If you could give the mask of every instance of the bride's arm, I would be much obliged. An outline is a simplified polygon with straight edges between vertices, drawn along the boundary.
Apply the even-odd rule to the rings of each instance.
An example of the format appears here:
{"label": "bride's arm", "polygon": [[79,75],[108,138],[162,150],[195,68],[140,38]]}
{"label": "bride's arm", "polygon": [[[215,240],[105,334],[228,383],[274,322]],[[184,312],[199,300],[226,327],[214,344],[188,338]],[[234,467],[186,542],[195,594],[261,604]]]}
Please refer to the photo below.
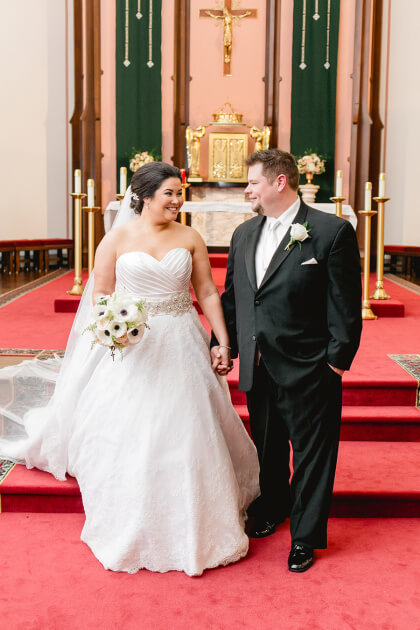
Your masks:
{"label": "bride's arm", "polygon": [[215,285],[213,280],[206,246],[200,235],[194,231],[194,247],[192,255],[193,267],[191,280],[197,300],[215,335],[220,345],[220,354],[222,358],[222,363],[227,369],[231,364],[229,349],[230,344],[219,293]]}
{"label": "bride's arm", "polygon": [[[109,295],[113,293],[115,288],[115,274],[116,252],[116,234],[111,231],[104,237],[98,246],[95,254],[94,275],[93,302],[96,303],[97,296]],[[114,231],[117,232],[118,228]]]}

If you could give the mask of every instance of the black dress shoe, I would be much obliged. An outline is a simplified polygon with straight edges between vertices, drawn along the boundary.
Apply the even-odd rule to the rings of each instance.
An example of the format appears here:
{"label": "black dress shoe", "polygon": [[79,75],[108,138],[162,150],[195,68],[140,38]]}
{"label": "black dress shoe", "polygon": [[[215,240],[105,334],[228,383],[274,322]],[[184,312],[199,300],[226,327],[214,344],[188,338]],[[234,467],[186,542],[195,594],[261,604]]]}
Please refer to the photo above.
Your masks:
{"label": "black dress shoe", "polygon": [[279,522],[283,522],[284,519],[278,521],[274,521],[263,519],[257,519],[254,525],[250,531],[249,536],[253,538],[263,538],[269,536],[274,533]]}
{"label": "black dress shoe", "polygon": [[288,566],[289,570],[293,572],[304,572],[312,566],[313,562],[313,550],[302,545],[297,544],[293,544],[290,554],[289,553]]}

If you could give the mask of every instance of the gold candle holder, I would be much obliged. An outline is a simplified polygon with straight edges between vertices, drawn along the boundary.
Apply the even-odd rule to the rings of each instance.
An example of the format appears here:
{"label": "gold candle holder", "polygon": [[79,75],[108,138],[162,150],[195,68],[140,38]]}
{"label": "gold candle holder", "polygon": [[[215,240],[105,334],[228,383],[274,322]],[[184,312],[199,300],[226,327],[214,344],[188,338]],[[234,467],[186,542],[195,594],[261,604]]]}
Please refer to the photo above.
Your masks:
{"label": "gold candle holder", "polygon": [[386,292],[383,284],[384,262],[384,214],[385,202],[389,200],[389,197],[376,197],[372,199],[378,204],[378,214],[377,237],[377,271],[376,288],[374,292],[371,296],[372,299],[379,300],[383,300],[390,299],[390,296]]}
{"label": "gold candle holder", "polygon": [[117,199],[120,201],[122,201],[124,199],[125,195],[123,194],[117,193],[119,194],[116,194]]}
{"label": "gold candle holder", "polygon": [[[185,203],[186,200],[186,191],[189,186],[190,188],[190,184],[186,182],[185,182],[181,184],[182,188],[182,196]],[[180,220],[181,224],[186,225],[187,225],[187,213],[185,212],[181,212],[180,215]]]}
{"label": "gold candle holder", "polygon": [[331,197],[330,200],[336,203],[336,216],[340,217],[341,219],[342,215],[342,204],[345,199],[346,198],[339,196],[341,197]]}
{"label": "gold candle holder", "polygon": [[376,215],[378,211],[367,210],[363,210],[358,213],[365,217],[365,227],[364,250],[364,282],[363,291],[362,314],[362,320],[373,320],[378,318],[371,309],[369,298],[370,265],[370,255],[371,233],[371,220],[372,216]]}
{"label": "gold candle holder", "polygon": [[89,277],[94,267],[95,243],[95,231],[94,229],[95,225],[94,221],[95,213],[101,210],[101,208],[97,206],[84,206],[83,210],[88,213],[88,269]]}
{"label": "gold candle holder", "polygon": [[82,202],[81,200],[86,197],[86,193],[70,193],[74,201],[74,270],[75,274],[72,288],[66,292],[70,295],[82,295],[84,289],[82,283]]}

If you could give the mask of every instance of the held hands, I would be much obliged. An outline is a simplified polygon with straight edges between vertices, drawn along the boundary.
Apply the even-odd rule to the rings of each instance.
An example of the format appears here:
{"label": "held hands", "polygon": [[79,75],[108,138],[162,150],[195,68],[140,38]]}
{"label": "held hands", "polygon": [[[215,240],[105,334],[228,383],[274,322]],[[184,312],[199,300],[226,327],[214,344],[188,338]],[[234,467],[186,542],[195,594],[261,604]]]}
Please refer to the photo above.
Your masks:
{"label": "held hands", "polygon": [[225,346],[220,345],[212,347],[210,352],[211,356],[212,366],[213,371],[217,372],[218,374],[223,376],[228,374],[233,368],[233,363],[230,356],[230,349]]}

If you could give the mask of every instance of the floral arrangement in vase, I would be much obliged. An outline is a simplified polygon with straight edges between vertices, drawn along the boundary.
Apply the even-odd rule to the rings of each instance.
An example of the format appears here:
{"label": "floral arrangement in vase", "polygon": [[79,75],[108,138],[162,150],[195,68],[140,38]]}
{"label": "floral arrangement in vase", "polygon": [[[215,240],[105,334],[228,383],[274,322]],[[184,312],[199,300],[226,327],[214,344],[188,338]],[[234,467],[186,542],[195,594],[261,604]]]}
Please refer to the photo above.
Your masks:
{"label": "floral arrangement in vase", "polygon": [[134,152],[131,157],[129,166],[131,171],[135,172],[142,166],[148,163],[155,161],[155,157],[152,152],[144,151],[139,151],[134,148]]}
{"label": "floral arrangement in vase", "polygon": [[297,163],[298,169],[300,174],[305,174],[308,183],[311,183],[314,175],[319,175],[325,172],[325,159],[321,156],[309,149],[305,153],[302,157],[298,158]]}

